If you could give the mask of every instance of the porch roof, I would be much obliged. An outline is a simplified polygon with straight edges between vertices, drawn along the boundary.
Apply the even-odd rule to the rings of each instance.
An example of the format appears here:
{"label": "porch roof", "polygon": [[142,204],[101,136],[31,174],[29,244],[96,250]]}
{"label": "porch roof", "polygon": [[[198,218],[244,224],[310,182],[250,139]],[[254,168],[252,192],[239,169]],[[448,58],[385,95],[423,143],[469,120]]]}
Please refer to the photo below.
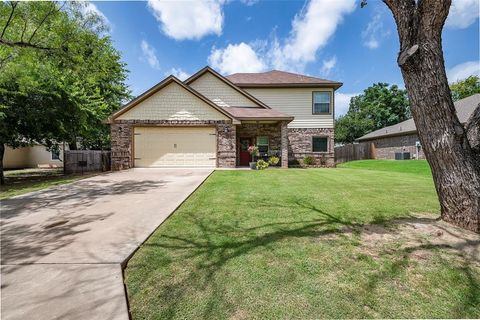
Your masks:
{"label": "porch roof", "polygon": [[283,113],[273,109],[256,108],[248,107],[223,107],[221,108],[238,120],[272,120],[279,121],[283,120],[286,121],[290,121],[294,119],[294,117],[290,115]]}

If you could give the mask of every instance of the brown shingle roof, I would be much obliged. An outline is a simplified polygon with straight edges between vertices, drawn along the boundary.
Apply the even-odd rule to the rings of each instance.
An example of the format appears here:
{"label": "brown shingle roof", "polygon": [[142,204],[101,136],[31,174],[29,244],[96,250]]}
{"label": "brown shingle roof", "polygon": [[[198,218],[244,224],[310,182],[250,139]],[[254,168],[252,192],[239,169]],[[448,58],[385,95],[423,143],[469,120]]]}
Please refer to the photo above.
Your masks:
{"label": "brown shingle roof", "polygon": [[[370,140],[382,137],[403,135],[416,132],[416,127],[413,119],[409,119],[407,120],[391,126],[385,127],[369,133],[355,140],[362,141]],[[460,123],[466,123],[470,116],[478,105],[480,104],[480,94],[476,94],[454,102],[455,107]]]}
{"label": "brown shingle roof", "polygon": [[225,77],[239,87],[289,87],[296,86],[294,87],[330,86],[337,89],[342,86],[342,83],[334,81],[288,72],[273,70],[268,72],[256,73],[236,73]]}
{"label": "brown shingle roof", "polygon": [[293,120],[294,117],[280,112],[276,110],[272,109],[259,108],[245,107],[222,107],[222,109],[238,120]]}

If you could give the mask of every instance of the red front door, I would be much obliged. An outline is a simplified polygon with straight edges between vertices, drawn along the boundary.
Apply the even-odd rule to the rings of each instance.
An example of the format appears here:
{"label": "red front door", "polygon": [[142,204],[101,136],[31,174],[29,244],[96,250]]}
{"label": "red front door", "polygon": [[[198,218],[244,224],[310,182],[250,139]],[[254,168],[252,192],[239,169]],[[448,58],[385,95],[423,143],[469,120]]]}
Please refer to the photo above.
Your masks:
{"label": "red front door", "polygon": [[251,139],[249,138],[240,138],[240,158],[239,165],[242,166],[248,166],[250,161],[251,161],[251,156],[248,151],[248,148],[251,144]]}

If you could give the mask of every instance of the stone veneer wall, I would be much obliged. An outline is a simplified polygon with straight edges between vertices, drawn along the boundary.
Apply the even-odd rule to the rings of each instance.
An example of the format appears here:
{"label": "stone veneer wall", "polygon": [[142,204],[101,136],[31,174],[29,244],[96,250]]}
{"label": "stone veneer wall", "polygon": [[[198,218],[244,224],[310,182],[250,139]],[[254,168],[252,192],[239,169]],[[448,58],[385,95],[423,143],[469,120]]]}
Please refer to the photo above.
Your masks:
{"label": "stone veneer wall", "polygon": [[216,124],[217,136],[217,167],[222,168],[236,168],[236,126],[231,124]]}
{"label": "stone veneer wall", "polygon": [[[316,160],[315,166],[335,167],[334,150],[334,128],[288,128],[289,154],[289,161],[296,160],[302,163],[305,156],[313,156]],[[312,152],[312,139],[314,136],[323,137],[328,137],[328,152],[324,153]]]}
{"label": "stone veneer wall", "polygon": [[258,136],[269,136],[269,150],[272,151],[278,152],[279,157],[281,153],[281,123],[270,124],[266,124],[258,123],[260,124],[250,123],[239,125],[237,129],[237,138],[255,138]]}
{"label": "stone veneer wall", "polygon": [[[133,163],[132,144],[133,146],[133,126],[161,126],[165,127],[172,126],[215,126],[217,131],[217,163],[218,167],[235,167],[235,158],[230,150],[235,154],[236,143],[235,138],[235,126],[230,124],[231,120],[180,120],[176,121],[166,120],[115,120],[111,125],[111,148],[112,152],[111,161],[111,166],[113,171],[127,169],[132,167]],[[224,128],[230,128],[227,130]]]}
{"label": "stone veneer wall", "polygon": [[[416,155],[416,142],[420,140],[416,134],[407,135],[390,137],[381,138],[369,141],[374,143],[375,149],[376,159],[395,159],[395,152],[410,152],[410,157],[413,159]],[[419,159],[426,159],[422,148],[420,146],[419,155]]]}

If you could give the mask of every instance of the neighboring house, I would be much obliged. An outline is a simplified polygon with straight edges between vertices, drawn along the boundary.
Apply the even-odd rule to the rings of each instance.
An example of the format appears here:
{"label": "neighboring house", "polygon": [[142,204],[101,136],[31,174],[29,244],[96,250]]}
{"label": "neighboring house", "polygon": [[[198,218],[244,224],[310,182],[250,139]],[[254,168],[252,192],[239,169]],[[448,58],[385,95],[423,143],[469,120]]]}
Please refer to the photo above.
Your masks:
{"label": "neighboring house", "polygon": [[54,168],[63,167],[63,146],[59,145],[59,150],[49,150],[44,146],[36,143],[35,145],[13,149],[7,146],[4,153],[3,164],[4,169],[40,168]]}
{"label": "neighboring house", "polygon": [[[400,123],[377,130],[367,134],[357,139],[358,142],[369,142],[373,143],[375,148],[376,159],[395,159],[395,153],[405,152],[410,153],[410,158],[426,159],[418,137],[415,124],[412,118]],[[480,103],[480,94],[476,94],[460,100],[459,100],[454,103],[458,118],[462,124],[465,124],[475,109]]]}
{"label": "neighboring house", "polygon": [[258,145],[262,157],[276,155],[281,157],[281,167],[287,167],[289,160],[301,160],[308,155],[317,158],[319,165],[334,166],[334,93],[342,83],[285,72],[273,71],[262,73],[235,74],[224,77],[209,67],[205,67],[183,82],[173,76],[168,77],[126,105],[110,117],[112,144],[112,169],[117,170],[134,167],[225,167],[248,166],[250,159],[247,149],[249,145]]}

